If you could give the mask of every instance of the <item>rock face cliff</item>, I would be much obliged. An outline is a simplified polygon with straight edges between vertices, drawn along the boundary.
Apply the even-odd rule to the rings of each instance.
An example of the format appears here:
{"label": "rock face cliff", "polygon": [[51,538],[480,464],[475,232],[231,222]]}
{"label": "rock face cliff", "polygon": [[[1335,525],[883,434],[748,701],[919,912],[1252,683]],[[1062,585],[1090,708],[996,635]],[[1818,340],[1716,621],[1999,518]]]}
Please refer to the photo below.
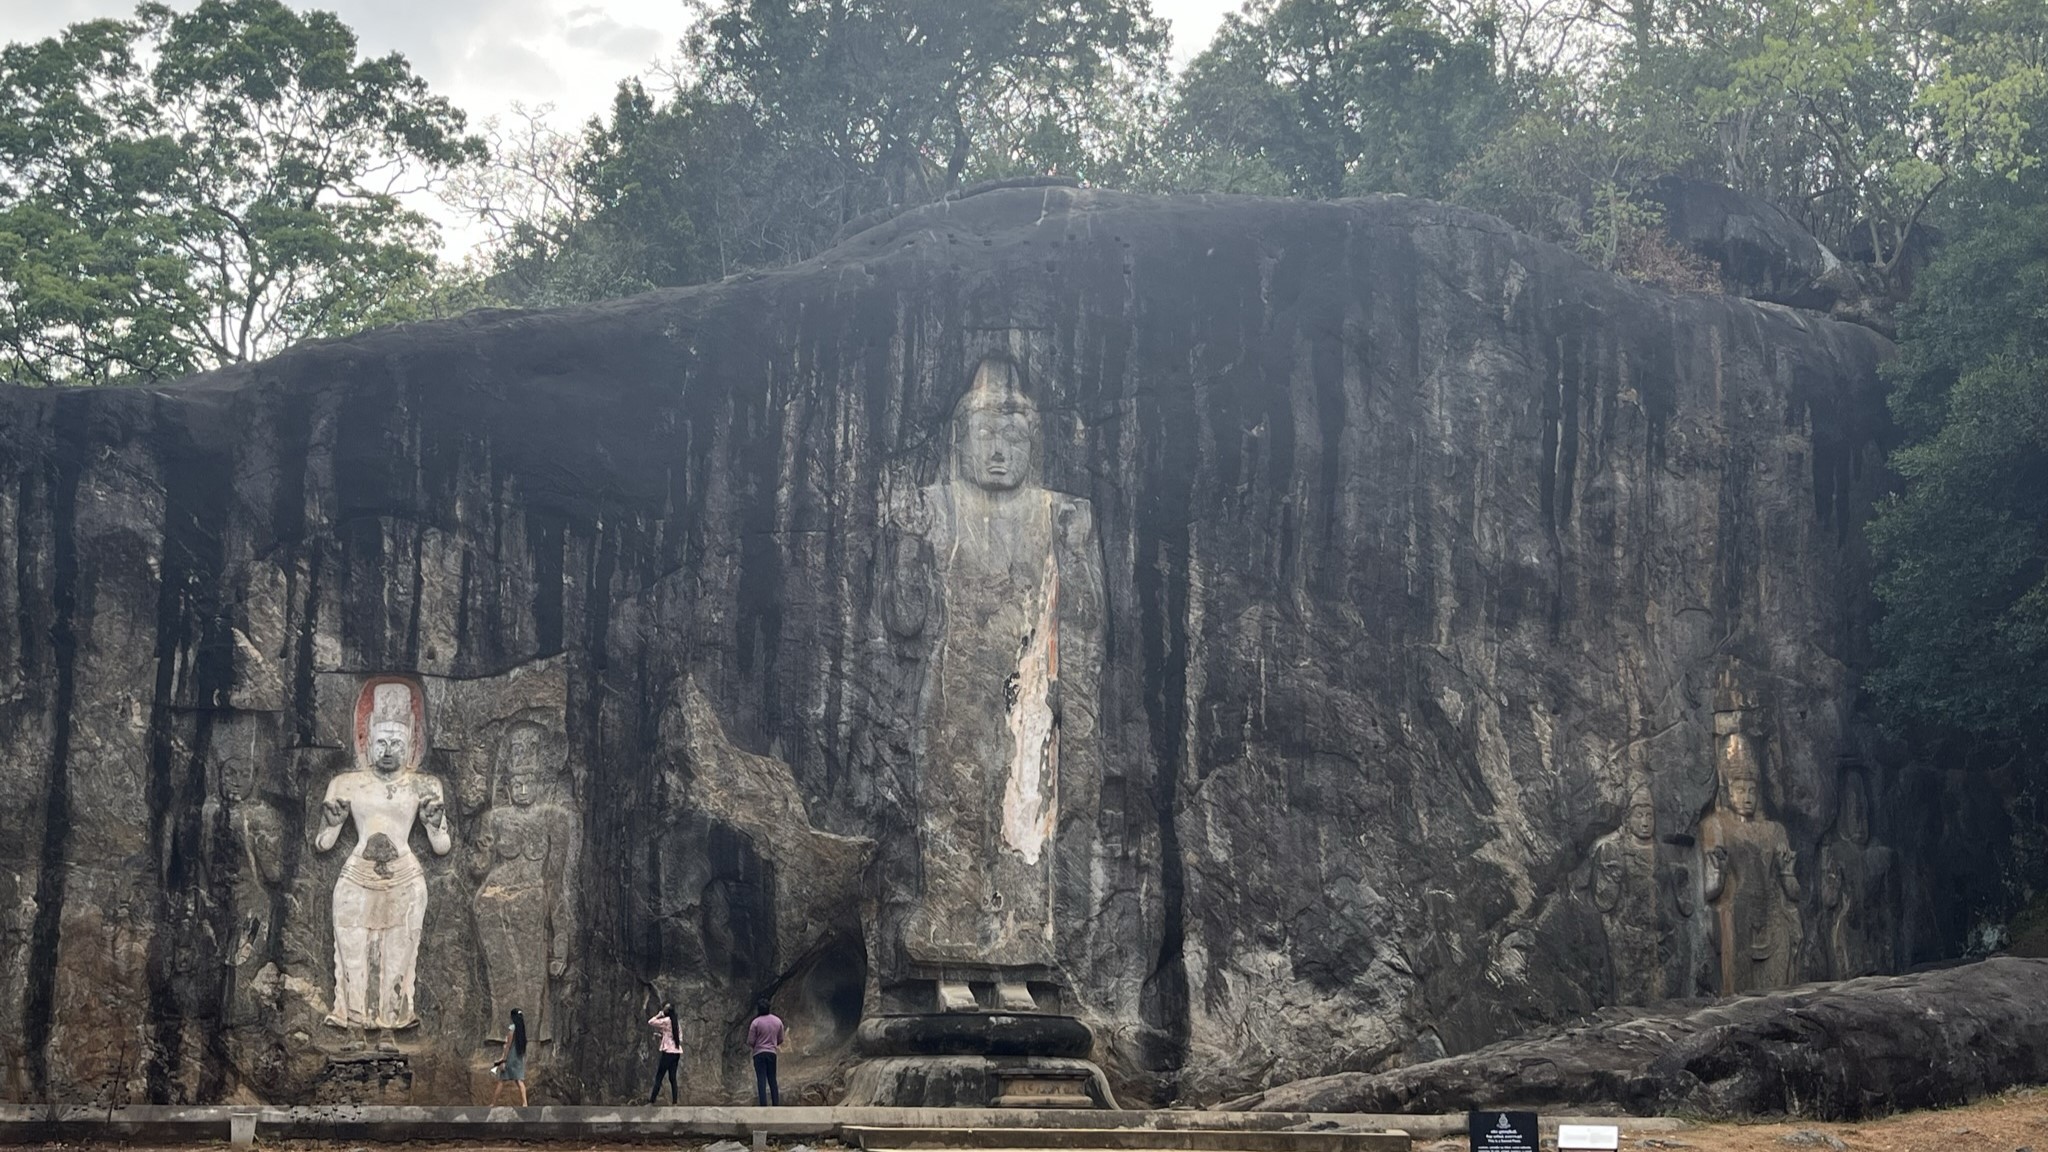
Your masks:
{"label": "rock face cliff", "polygon": [[[1454,1053],[1599,1006],[1896,969],[1961,937],[1929,897],[1942,884],[1940,777],[1889,762],[1852,714],[1867,611],[1860,524],[1882,485],[1881,337],[1777,306],[1643,291],[1478,215],[1400,198],[1336,203],[1146,198],[1058,188],[992,192],[908,213],[793,269],[591,307],[388,329],[159,389],[0,392],[0,1087],[8,1100],[458,1100],[481,1090],[510,1006],[524,1009],[538,1094],[610,1102],[645,1090],[655,1008],[675,1000],[689,1096],[727,1101],[743,1090],[743,1033],[755,994],[770,993],[795,1033],[783,1070],[792,1095],[833,1093],[861,1019],[916,974],[952,851],[1030,851],[961,889],[963,924],[1003,922],[1023,983],[1082,1018],[1125,1101],[1210,1100],[1288,1079]],[[957,410],[1010,422],[1043,512],[985,532],[1012,480],[999,467],[968,487]],[[974,581],[1034,560],[1029,635],[1004,693],[976,684],[1009,607]],[[986,721],[1036,758],[986,812],[948,750],[987,745]],[[362,963],[361,1018],[338,996],[336,967]],[[962,399],[989,363],[1009,391],[977,407]]]}

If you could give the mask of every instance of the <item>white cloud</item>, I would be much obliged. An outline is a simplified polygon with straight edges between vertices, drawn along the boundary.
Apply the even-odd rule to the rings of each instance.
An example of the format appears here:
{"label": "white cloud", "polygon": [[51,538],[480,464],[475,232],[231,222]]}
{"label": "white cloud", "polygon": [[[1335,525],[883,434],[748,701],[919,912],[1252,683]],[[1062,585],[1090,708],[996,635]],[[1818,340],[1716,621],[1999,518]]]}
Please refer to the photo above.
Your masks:
{"label": "white cloud", "polygon": [[626,60],[642,60],[651,46],[673,44],[675,37],[665,37],[656,29],[642,25],[623,24],[598,8],[588,6],[568,12],[565,39],[572,46],[615,59]]}

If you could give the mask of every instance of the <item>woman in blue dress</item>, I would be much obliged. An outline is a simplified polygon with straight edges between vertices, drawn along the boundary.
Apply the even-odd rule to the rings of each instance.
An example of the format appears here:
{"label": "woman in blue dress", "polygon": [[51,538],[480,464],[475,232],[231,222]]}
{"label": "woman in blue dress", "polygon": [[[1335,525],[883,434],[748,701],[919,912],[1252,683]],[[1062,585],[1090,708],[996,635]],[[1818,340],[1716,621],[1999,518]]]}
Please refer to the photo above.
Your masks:
{"label": "woman in blue dress", "polygon": [[527,1106],[525,1055],[527,1046],[527,1036],[525,1020],[521,1009],[513,1008],[510,1013],[510,1023],[507,1030],[503,1057],[494,1067],[497,1079],[491,1103],[495,1107],[506,1084],[511,1083],[518,1085],[519,1107]]}

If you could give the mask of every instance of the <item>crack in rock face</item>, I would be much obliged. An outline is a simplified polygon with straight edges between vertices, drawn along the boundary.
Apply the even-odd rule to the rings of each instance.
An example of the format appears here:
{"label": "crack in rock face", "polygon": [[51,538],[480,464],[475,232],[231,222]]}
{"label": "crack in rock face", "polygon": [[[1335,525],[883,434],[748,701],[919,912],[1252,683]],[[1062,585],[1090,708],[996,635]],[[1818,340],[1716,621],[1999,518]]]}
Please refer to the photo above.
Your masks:
{"label": "crack in rock face", "polygon": [[1882,336],[1789,308],[1642,289],[1473,213],[1396,197],[1330,203],[1142,196],[1051,186],[989,191],[880,222],[805,265],[557,312],[496,312],[372,332],[158,388],[0,392],[0,907],[0,1075],[6,1101],[468,1102],[489,1088],[516,1007],[536,1098],[587,1103],[639,1092],[657,1056],[649,1016],[674,1004],[684,1092],[708,1104],[751,1092],[747,1025],[763,995],[790,1027],[779,1070],[786,1099],[825,1102],[842,1090],[862,1029],[942,1007],[1079,1021],[1119,1101],[1205,1103],[1302,1077],[1419,1063],[1605,1008],[1886,972],[1956,950],[1998,874],[1995,798],[1956,795],[1937,768],[1904,762],[1857,708],[1872,611],[1862,525],[1886,487]]}

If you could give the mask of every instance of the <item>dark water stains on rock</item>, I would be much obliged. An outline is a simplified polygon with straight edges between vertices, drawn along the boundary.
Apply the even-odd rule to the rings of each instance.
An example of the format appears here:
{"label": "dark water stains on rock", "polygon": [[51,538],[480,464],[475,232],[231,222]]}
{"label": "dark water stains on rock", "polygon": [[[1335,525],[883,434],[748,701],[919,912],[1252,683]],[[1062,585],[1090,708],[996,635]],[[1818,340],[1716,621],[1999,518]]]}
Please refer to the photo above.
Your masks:
{"label": "dark water stains on rock", "polygon": [[[0,391],[0,541],[6,542],[0,784],[14,798],[0,857],[0,1027],[6,1095],[27,1100],[312,1099],[352,1080],[347,1039],[327,1027],[336,857],[307,851],[325,786],[354,756],[348,705],[367,676],[411,677],[431,701],[424,772],[447,780],[453,853],[427,859],[417,1027],[390,1036],[375,1082],[417,1103],[470,1098],[492,1057],[486,917],[466,854],[493,820],[501,734],[536,724],[564,762],[556,805],[581,832],[567,960],[543,982],[555,1033],[534,1056],[535,1089],[557,1100],[612,1100],[641,1086],[655,1007],[684,1009],[686,1081],[705,1103],[744,1093],[744,1025],[759,992],[792,1006],[791,1091],[826,1091],[854,1056],[855,1021],[902,972],[886,910],[919,891],[931,643],[891,628],[910,603],[890,500],[940,481],[955,407],[985,361],[1012,363],[1040,426],[1043,487],[1066,508],[1089,508],[1101,588],[1099,684],[1062,713],[1091,719],[1095,767],[1057,814],[1049,876],[1056,975],[1123,1099],[1205,1101],[1282,1080],[1471,1048],[1625,998],[1719,988],[1722,922],[1752,937],[1758,909],[1708,907],[1698,831],[1723,790],[1718,724],[1740,724],[1766,820],[1782,828],[1801,923],[1821,933],[1781,960],[1802,980],[1878,955],[1904,962],[1952,951],[1962,928],[1935,898],[1996,865],[1940,846],[1979,839],[1973,804],[1936,805],[1941,773],[1895,759],[1855,711],[1870,609],[1861,526],[1885,485],[1880,336],[1785,308],[1643,290],[1475,214],[1399,198],[1315,204],[1222,197],[1154,199],[1049,185],[987,192],[887,220],[804,266],[551,313],[490,312],[301,347],[277,358],[154,390]],[[1832,832],[1847,778],[1870,799],[1861,840]],[[1656,829],[1650,848],[1620,837],[1640,795]]]}

